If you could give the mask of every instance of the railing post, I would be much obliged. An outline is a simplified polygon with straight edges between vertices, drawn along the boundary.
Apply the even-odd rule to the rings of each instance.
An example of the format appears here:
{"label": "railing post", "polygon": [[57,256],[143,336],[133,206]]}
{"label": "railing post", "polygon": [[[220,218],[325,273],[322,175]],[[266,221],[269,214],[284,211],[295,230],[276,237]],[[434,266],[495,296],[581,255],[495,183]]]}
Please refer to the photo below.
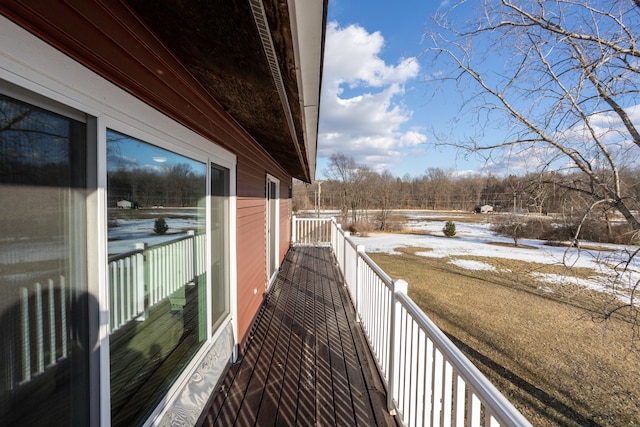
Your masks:
{"label": "railing post", "polygon": [[291,243],[292,245],[296,243],[296,238],[297,238],[296,234],[297,226],[296,220],[297,222],[297,218],[294,214],[292,217],[292,222]]}
{"label": "railing post", "polygon": [[393,286],[391,290],[390,313],[390,337],[389,342],[391,346],[389,353],[389,363],[388,370],[389,374],[388,383],[388,387],[387,404],[389,412],[394,416],[396,412],[394,401],[394,397],[396,393],[396,388],[398,384],[399,368],[398,352],[400,348],[401,330],[401,312],[398,306],[396,295],[398,293],[407,293],[408,285],[406,281],[400,279],[393,281]]}
{"label": "railing post", "polygon": [[[342,244],[341,240],[340,241],[341,234],[340,229],[341,231],[341,224],[340,224],[336,222],[336,246],[335,250],[338,251],[338,246]],[[342,269],[343,261],[344,255],[343,257],[343,252],[344,246],[342,245],[342,247],[339,252],[340,252],[340,258],[337,257],[340,268]],[[344,276],[344,271],[342,271],[342,272]]]}
{"label": "railing post", "polygon": [[361,288],[364,284],[363,275],[363,270],[361,264],[360,254],[365,252],[365,248],[364,245],[356,245],[356,271],[355,298],[356,322],[360,323],[360,315],[361,311],[360,302]]}
{"label": "railing post", "polygon": [[145,261],[145,252],[147,248],[147,243],[135,243],[135,249],[141,251],[141,253],[135,255],[134,259],[135,261],[135,269],[136,275],[135,279],[136,283],[135,285],[136,291],[136,305],[135,303],[137,314],[139,315],[138,320],[143,321],[147,319],[148,315],[148,302],[146,286]]}
{"label": "railing post", "polygon": [[[196,245],[195,230],[188,230],[187,233],[191,240],[191,245],[185,244],[187,252],[185,256],[185,264],[189,265],[190,271],[184,277],[193,283],[193,284],[197,284],[198,280],[197,267],[197,260],[196,256],[197,250]],[[191,253],[188,253],[190,249]]]}
{"label": "railing post", "polygon": [[337,248],[338,236],[338,230],[339,226],[335,218],[332,218],[332,244],[334,252],[337,256],[338,252]]}

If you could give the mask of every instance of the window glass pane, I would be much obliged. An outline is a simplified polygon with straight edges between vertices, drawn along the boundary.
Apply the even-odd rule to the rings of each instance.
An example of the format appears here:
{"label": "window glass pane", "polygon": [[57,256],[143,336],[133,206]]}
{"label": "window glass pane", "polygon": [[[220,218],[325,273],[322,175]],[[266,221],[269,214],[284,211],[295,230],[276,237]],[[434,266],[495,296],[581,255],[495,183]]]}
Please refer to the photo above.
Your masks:
{"label": "window glass pane", "polygon": [[229,170],[223,167],[212,165],[211,170],[211,251],[211,261],[212,289],[211,294],[212,316],[212,330],[215,331],[217,327],[229,312],[229,263],[228,259],[229,251],[228,247],[229,217]]}
{"label": "window glass pane", "polygon": [[85,124],[7,97],[0,95],[0,237],[0,421],[3,426],[24,425],[34,426],[55,424],[61,426],[88,425],[88,352],[95,344],[88,342],[88,304],[97,302],[87,294],[86,261],[86,128]]}
{"label": "window glass pane", "polygon": [[267,180],[267,192],[268,210],[267,215],[268,219],[267,228],[268,251],[267,260],[267,268],[268,278],[270,279],[277,269],[277,222],[277,183],[269,179]]}
{"label": "window glass pane", "polygon": [[112,425],[135,425],[144,420],[158,403],[206,338],[206,240],[205,227],[206,165],[188,158],[116,132],[109,130],[107,134],[107,183],[108,207],[110,347]]}

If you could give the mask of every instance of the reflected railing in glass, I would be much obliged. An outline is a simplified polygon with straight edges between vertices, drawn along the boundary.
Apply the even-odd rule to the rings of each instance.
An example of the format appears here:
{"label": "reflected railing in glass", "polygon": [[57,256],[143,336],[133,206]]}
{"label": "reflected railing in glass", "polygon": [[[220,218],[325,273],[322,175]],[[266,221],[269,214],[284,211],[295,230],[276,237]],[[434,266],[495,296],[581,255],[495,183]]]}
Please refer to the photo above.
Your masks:
{"label": "reflected railing in glass", "polygon": [[206,164],[114,131],[107,130],[107,179],[109,262],[110,364],[112,426],[139,424],[148,417],[207,338],[206,215],[207,168]]}
{"label": "reflected railing in glass", "polygon": [[[88,421],[88,362],[93,344],[88,341],[89,305],[98,303],[88,293],[86,265],[87,261],[86,218],[87,147],[86,124],[81,120],[84,116],[55,104],[51,107],[64,115],[0,94],[0,233],[0,422],[3,426],[44,425],[55,419],[56,426],[86,425]],[[6,86],[0,80],[0,91]]]}

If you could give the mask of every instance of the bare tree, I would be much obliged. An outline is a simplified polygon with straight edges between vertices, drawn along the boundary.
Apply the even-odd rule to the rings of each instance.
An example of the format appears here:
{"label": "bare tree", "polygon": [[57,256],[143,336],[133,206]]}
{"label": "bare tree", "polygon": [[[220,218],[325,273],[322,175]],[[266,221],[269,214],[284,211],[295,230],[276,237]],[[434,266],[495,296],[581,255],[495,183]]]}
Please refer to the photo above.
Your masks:
{"label": "bare tree", "polygon": [[369,169],[357,164],[353,158],[340,153],[331,155],[329,165],[324,172],[325,176],[330,179],[340,183],[340,204],[343,217],[346,219],[349,212],[351,210],[353,224],[357,223],[357,215],[358,209],[362,209],[366,203],[366,185]]}
{"label": "bare tree", "polygon": [[[466,138],[447,142],[485,156],[489,162],[506,162],[524,172],[538,172],[542,183],[551,184],[588,202],[577,228],[574,241],[577,246],[582,226],[597,209],[609,213],[608,206],[618,211],[637,235],[640,230],[639,205],[636,197],[622,181],[621,171],[637,165],[640,148],[640,63],[640,0],[484,0],[477,10],[470,12],[471,2],[459,1],[447,11],[436,16],[434,29],[428,32],[426,37],[430,44],[424,52],[434,60],[433,69],[441,73],[436,80],[444,87],[454,84],[462,95],[461,120],[472,114],[477,125]],[[603,316],[624,315],[640,332],[639,313],[634,296],[639,285],[635,282],[626,286],[631,298],[627,304],[612,298],[612,305]],[[623,270],[633,263],[638,251],[629,251],[626,261],[619,263]],[[498,130],[504,133],[504,138],[494,139]]]}
{"label": "bare tree", "polygon": [[374,191],[376,203],[379,210],[378,220],[379,222],[379,229],[383,231],[388,230],[389,226],[388,220],[392,209],[394,205],[398,206],[398,202],[394,203],[398,194],[398,187],[395,185],[402,181],[397,181],[388,171],[384,171],[383,173],[377,174],[374,183]]}
{"label": "bare tree", "polygon": [[[451,143],[477,153],[488,153],[488,159],[518,161],[541,172],[555,170],[563,173],[548,175],[557,178],[554,184],[589,196],[593,203],[606,203],[618,210],[635,230],[640,230],[640,222],[634,213],[638,207],[636,200],[627,196],[621,183],[620,171],[623,166],[635,163],[640,152],[640,130],[632,115],[640,110],[640,49],[638,45],[640,30],[640,7],[635,0],[578,0],[530,1],[526,0],[486,0],[480,11],[469,13],[470,4],[462,1],[435,18],[435,29],[427,34],[431,44],[424,53],[434,59],[434,69],[445,72],[438,80],[443,84],[454,83],[464,96],[462,112],[475,114],[478,126],[472,137]],[[503,141],[488,140],[484,134],[507,125],[509,130]],[[565,180],[567,172],[580,171],[580,179]],[[461,19],[461,15],[474,16],[471,20]]]}

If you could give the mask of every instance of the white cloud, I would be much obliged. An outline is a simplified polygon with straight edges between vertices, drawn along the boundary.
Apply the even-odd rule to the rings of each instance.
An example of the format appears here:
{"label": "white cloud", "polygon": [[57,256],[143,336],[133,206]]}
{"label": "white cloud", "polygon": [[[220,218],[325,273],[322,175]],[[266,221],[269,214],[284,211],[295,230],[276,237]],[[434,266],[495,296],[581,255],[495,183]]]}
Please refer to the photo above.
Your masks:
{"label": "white cloud", "polygon": [[406,155],[406,151],[426,142],[426,136],[417,129],[405,130],[401,128],[410,120],[412,113],[401,101],[407,82],[417,77],[420,68],[416,58],[400,59],[397,65],[387,64],[380,56],[384,47],[384,39],[379,32],[370,33],[359,25],[352,25],[342,28],[334,21],[328,24],[326,39],[318,156],[326,158],[335,153],[342,153],[352,157],[359,163],[380,170],[387,169]]}
{"label": "white cloud", "polygon": [[400,139],[402,147],[412,147],[417,146],[426,142],[427,138],[425,135],[417,131],[411,130],[403,134]]}

